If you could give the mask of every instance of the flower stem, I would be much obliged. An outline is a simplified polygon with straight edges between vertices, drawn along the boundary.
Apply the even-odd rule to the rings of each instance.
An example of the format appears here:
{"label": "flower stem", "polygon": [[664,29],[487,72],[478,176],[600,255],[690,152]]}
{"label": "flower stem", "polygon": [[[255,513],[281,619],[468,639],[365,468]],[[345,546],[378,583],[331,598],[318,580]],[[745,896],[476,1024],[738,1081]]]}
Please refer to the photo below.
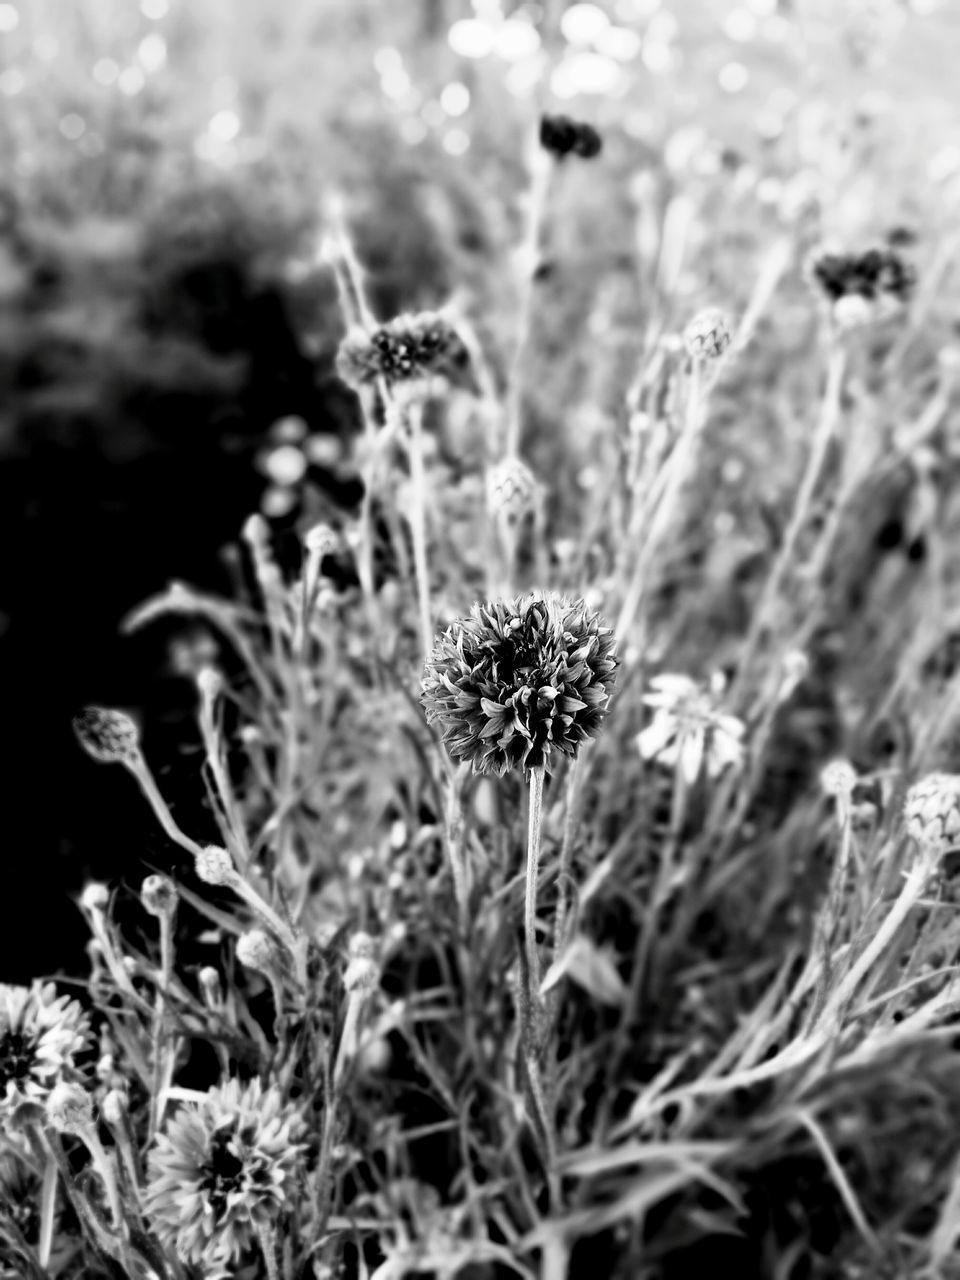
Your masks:
{"label": "flower stem", "polygon": [[409,427],[409,452],[412,488],[410,518],[417,589],[421,639],[424,661],[428,658],[433,646],[433,629],[429,581],[426,529],[426,487],[423,457],[422,418],[422,404],[418,399],[410,405],[407,416]]}
{"label": "flower stem", "polygon": [[531,186],[529,191],[524,236],[520,249],[521,290],[518,307],[518,332],[509,376],[507,408],[507,431],[504,456],[515,457],[519,452],[522,421],[523,377],[531,336],[537,271],[541,239],[548,198],[555,167],[552,158],[535,143],[532,158]]}
{"label": "flower stem", "polygon": [[529,808],[525,887],[524,937],[531,1012],[539,1006],[539,990],[540,982],[539,959],[536,938],[536,912],[542,825],[542,808],[544,767],[540,766],[529,770]]}
{"label": "flower stem", "polygon": [[553,957],[557,960],[563,948],[569,898],[568,882],[572,857],[573,840],[576,828],[578,789],[581,756],[577,755],[570,766],[566,784],[566,799],[563,835],[558,870],[558,895],[554,927]]}

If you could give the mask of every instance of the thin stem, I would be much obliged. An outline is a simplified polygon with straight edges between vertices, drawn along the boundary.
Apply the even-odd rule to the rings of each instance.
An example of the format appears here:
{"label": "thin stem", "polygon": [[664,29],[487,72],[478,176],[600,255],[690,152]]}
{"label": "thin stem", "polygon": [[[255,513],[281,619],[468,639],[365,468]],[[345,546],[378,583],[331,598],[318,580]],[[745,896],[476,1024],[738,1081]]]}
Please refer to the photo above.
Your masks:
{"label": "thin stem", "polygon": [[258,1238],[267,1269],[268,1280],[278,1280],[280,1275],[276,1258],[276,1241],[273,1229],[267,1223],[260,1223],[258,1227]]}
{"label": "thin stem", "polygon": [[248,904],[263,920],[283,943],[295,958],[297,950],[297,940],[291,929],[263,899],[237,872],[229,878],[229,885],[237,895],[244,899]]}
{"label": "thin stem", "polygon": [[203,854],[203,848],[180,829],[174,819],[169,807],[159,790],[145,761],[141,755],[135,763],[127,764],[128,769],[133,773],[160,824],[169,838],[196,857]]}
{"label": "thin stem", "polygon": [[531,1011],[539,1006],[540,968],[536,937],[536,913],[542,826],[542,814],[544,766],[530,769],[529,782],[529,806],[525,888],[524,937]]}
{"label": "thin stem", "polygon": [[830,353],[825,388],[817,430],[784,540],[756,605],[739,662],[737,678],[730,695],[731,705],[735,704],[737,695],[742,693],[765,626],[770,608],[779,592],[791,562],[796,545],[806,523],[818,482],[822,473],[840,414],[842,385],[846,367],[846,350],[838,344]]}
{"label": "thin stem", "polygon": [[92,1124],[78,1134],[89,1151],[94,1165],[104,1185],[110,1208],[114,1228],[119,1233],[125,1224],[125,1220],[120,1200],[116,1177],[109,1158]]}
{"label": "thin stem", "polygon": [[553,955],[555,960],[559,956],[563,947],[569,898],[568,882],[572,857],[573,840],[576,829],[578,790],[578,785],[580,770],[580,755],[574,758],[570,767],[566,782],[566,787],[564,825],[558,871],[558,894],[554,927]]}
{"label": "thin stem", "polygon": [[160,917],[160,938],[161,962],[157,980],[157,992],[154,1018],[153,1037],[153,1086],[151,1092],[149,1123],[149,1137],[151,1141],[162,1120],[161,1098],[165,1075],[164,1064],[166,1005],[173,964],[173,942],[172,915],[166,913]]}
{"label": "thin stem", "polygon": [[446,830],[446,845],[458,908],[462,936],[466,937],[469,927],[469,890],[468,869],[465,853],[465,832],[464,791],[465,779],[461,770],[451,773],[449,784]]}
{"label": "thin stem", "polygon": [[423,655],[425,662],[433,647],[433,628],[430,596],[426,528],[426,485],[423,458],[422,417],[422,403],[417,400],[410,404],[407,414],[409,426],[409,453],[412,491],[409,515],[411,530],[417,588],[419,617]]}

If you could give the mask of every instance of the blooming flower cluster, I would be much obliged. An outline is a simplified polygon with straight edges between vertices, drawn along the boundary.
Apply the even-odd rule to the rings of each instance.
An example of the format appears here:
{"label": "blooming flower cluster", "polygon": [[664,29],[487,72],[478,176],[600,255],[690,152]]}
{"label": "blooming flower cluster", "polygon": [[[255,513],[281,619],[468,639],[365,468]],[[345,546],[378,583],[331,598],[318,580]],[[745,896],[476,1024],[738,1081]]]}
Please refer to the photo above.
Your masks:
{"label": "blooming flower cluster", "polygon": [[351,385],[358,388],[374,384],[381,378],[390,384],[416,381],[451,370],[466,360],[466,350],[454,327],[440,313],[424,312],[416,314],[404,314],[370,331],[358,327],[350,332],[341,344],[337,359],[337,368],[341,377]]}
{"label": "blooming flower cluster", "polygon": [[738,764],[742,757],[745,726],[740,719],[719,711],[719,699],[723,689],[722,680],[716,679],[707,690],[685,675],[661,674],[649,680],[653,692],[644,696],[644,703],[655,711],[652,721],[636,738],[641,757],[679,769],[688,784],[694,784],[705,764],[708,776],[717,777],[726,767]]}
{"label": "blooming flower cluster", "polygon": [[58,1082],[73,1069],[75,1056],[85,1047],[89,1027],[79,1003],[64,996],[58,996],[52,983],[35,982],[31,987],[0,984],[0,1118],[8,1114],[24,1099],[40,1103],[45,1101]]}
{"label": "blooming flower cluster", "polygon": [[558,159],[562,159],[571,153],[585,159],[595,158],[601,151],[603,143],[601,135],[594,127],[586,123],[576,121],[565,115],[559,114],[546,115],[541,118],[539,137],[541,146]]}
{"label": "blooming flower cluster", "polygon": [[148,1161],[147,1213],[162,1243],[175,1249],[181,1261],[210,1268],[235,1263],[258,1242],[260,1231],[274,1227],[279,1217],[292,1206],[303,1149],[297,1140],[303,1124],[275,1087],[264,1089],[258,1080],[246,1085],[235,1079],[208,1091],[200,1102],[180,1108],[159,1135]]}
{"label": "blooming flower cluster", "polygon": [[518,767],[528,770],[549,766],[553,751],[573,757],[583,742],[596,734],[607,708],[617,666],[613,632],[581,602],[572,602],[554,593],[476,604],[468,618],[457,621],[440,637],[426,665],[421,697],[429,722],[440,725],[444,743],[453,758],[471,762],[475,772],[503,774]]}

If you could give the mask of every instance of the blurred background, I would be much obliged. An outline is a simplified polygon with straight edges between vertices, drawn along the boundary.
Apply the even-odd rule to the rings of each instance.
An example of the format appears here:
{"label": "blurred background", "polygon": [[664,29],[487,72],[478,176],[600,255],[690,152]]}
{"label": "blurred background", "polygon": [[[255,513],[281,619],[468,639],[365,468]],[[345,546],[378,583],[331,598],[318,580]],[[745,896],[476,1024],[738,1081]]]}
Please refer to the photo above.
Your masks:
{"label": "blurred background", "polygon": [[[360,494],[350,449],[359,425],[356,404],[332,365],[343,327],[321,240],[334,212],[348,225],[367,273],[377,316],[453,303],[476,326],[497,376],[507,367],[528,152],[543,109],[591,121],[605,136],[601,160],[564,172],[550,233],[530,407],[532,460],[551,491],[551,524],[559,532],[591,482],[591,438],[619,419],[655,300],[678,327],[706,302],[741,310],[759,270],[781,243],[794,258],[820,239],[907,234],[920,248],[955,253],[960,202],[960,5],[944,0],[606,0],[599,4],[474,0],[13,0],[0,3],[0,668],[3,712],[2,796],[6,828],[0,981],[82,966],[85,929],[71,898],[89,876],[137,883],[145,867],[169,867],[171,853],[127,774],[93,765],[74,742],[69,718],[87,702],[126,707],[143,723],[145,750],[185,829],[213,838],[198,772],[193,675],[205,661],[229,661],[201,619],[187,617],[126,636],[120,628],[130,610],[173,579],[236,596],[246,572],[236,536],[251,511],[270,520],[281,556],[296,566],[298,529],[322,515],[353,510]],[[718,407],[715,507],[704,510],[704,537],[725,536],[763,520],[763,487],[775,494],[799,463],[767,437],[772,403],[756,367]],[[783,293],[767,343],[768,375],[790,383],[792,363],[813,341],[814,318],[798,277]],[[959,314],[949,299],[931,309],[930,344],[949,341]],[[483,452],[467,435],[450,465],[466,467]],[[747,478],[761,495],[743,510]]]}

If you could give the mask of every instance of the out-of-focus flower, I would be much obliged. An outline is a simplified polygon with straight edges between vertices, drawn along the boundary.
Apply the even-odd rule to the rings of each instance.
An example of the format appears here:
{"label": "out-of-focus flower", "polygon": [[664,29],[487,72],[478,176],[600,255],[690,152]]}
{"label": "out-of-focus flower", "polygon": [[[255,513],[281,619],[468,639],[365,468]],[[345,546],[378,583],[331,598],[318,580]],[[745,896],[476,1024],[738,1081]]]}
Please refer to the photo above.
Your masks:
{"label": "out-of-focus flower", "polygon": [[61,1081],[51,1091],[46,1101],[46,1111],[47,1119],[53,1128],[62,1133],[81,1135],[91,1131],[93,1124],[93,1112],[92,1101],[87,1091],[77,1084]]}
{"label": "out-of-focus flower", "polygon": [[54,985],[36,982],[30,987],[0,984],[0,1118],[4,1117],[24,1098],[43,1103],[52,1089],[74,1066],[74,1058],[84,1047],[90,1027],[79,1003],[64,996],[57,996]]}
{"label": "out-of-focus flower", "polygon": [[718,702],[723,685],[716,680],[708,690],[686,675],[661,674],[649,680],[653,693],[645,695],[643,702],[655,710],[653,720],[635,739],[643,759],[654,759],[665,766],[678,768],[689,785],[695,783],[704,765],[709,776],[716,777],[728,766],[738,765],[742,757],[745,727],[742,721],[719,710]]}
{"label": "out-of-focus flower", "polygon": [[390,384],[413,382],[449,371],[465,360],[466,353],[462,340],[448,320],[440,313],[425,312],[416,314],[404,314],[370,331],[360,328],[353,329],[341,343],[337,359],[337,371],[345,381],[357,388],[374,384],[381,378]]}
{"label": "out-of-focus flower", "polygon": [[537,490],[537,483],[531,471],[519,458],[505,458],[489,470],[487,478],[487,495],[489,511],[495,516],[505,520],[510,524],[516,524],[533,509]]}
{"label": "out-of-focus flower", "polygon": [[614,633],[581,601],[575,603],[554,593],[534,594],[511,601],[499,600],[475,605],[467,618],[458,620],[440,637],[426,664],[421,698],[429,722],[439,724],[445,746],[453,758],[471,762],[474,772],[503,774],[513,769],[549,768],[553,751],[574,757],[582,743],[597,733],[609,702],[617,665]]}
{"label": "out-of-focus flower", "polygon": [[135,764],[140,759],[139,730],[131,717],[119,710],[90,706],[73,719],[73,728],[80,743],[93,759],[102,763],[119,762],[129,764]]}
{"label": "out-of-focus flower", "polygon": [[847,759],[836,759],[825,765],[820,774],[821,787],[827,796],[834,798],[843,809],[849,809],[852,794],[858,780],[857,771]]}
{"label": "out-of-focus flower", "polygon": [[539,135],[540,145],[559,160],[570,154],[574,154],[584,159],[592,159],[601,153],[603,144],[602,137],[594,127],[587,123],[575,121],[566,115],[558,114],[554,115],[546,114],[541,118]]}
{"label": "out-of-focus flower", "polygon": [[907,832],[923,848],[943,852],[960,846],[960,774],[932,773],[913,785],[907,793],[904,804],[904,818]]}
{"label": "out-of-focus flower", "polygon": [[839,252],[817,249],[808,258],[806,270],[811,284],[829,305],[835,321],[840,328],[853,328],[897,312],[908,302],[916,283],[916,271],[895,246],[889,244],[857,252]]}
{"label": "out-of-focus flower", "polygon": [[692,358],[702,360],[711,360],[719,358],[729,347],[731,340],[731,331],[728,319],[723,311],[718,308],[712,307],[698,312],[691,320],[684,331],[683,339],[687,352]]}
{"label": "out-of-focus flower", "polygon": [[236,956],[244,967],[252,969],[269,976],[273,975],[282,969],[282,959],[277,947],[264,930],[252,929],[242,934],[238,939],[236,945]]}
{"label": "out-of-focus flower", "polygon": [[272,1227],[294,1201],[303,1148],[298,1141],[303,1123],[275,1087],[264,1089],[258,1080],[244,1086],[236,1079],[208,1091],[202,1101],[180,1108],[168,1122],[149,1155],[146,1211],[159,1238],[185,1263],[207,1267],[235,1264],[258,1241],[261,1230]]}

